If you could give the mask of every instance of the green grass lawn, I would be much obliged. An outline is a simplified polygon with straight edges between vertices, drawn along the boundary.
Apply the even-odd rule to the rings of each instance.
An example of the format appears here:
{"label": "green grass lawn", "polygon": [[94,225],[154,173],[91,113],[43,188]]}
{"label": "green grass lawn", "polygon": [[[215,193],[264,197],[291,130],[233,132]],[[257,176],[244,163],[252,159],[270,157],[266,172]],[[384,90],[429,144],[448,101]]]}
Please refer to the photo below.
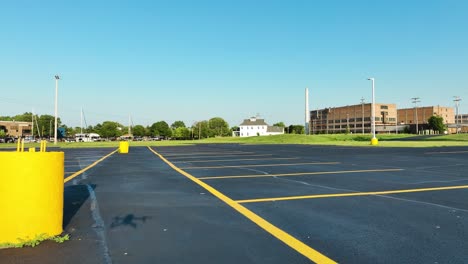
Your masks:
{"label": "green grass lawn", "polygon": [[[213,138],[198,140],[181,140],[159,141],[134,141],[130,142],[130,146],[171,146],[200,144],[224,144],[228,143],[241,144],[299,144],[322,145],[353,146],[370,146],[371,135],[343,134],[313,135],[299,135],[288,134],[284,135],[247,137],[246,138],[232,137]],[[377,136],[379,143],[376,147],[431,147],[454,146],[468,146],[468,134],[447,135],[425,138],[418,138],[411,134],[382,134]],[[102,147],[117,148],[120,142],[85,142],[81,143],[71,142],[72,143],[59,142],[56,147],[65,148],[84,148],[88,147],[93,148]],[[25,148],[35,147],[37,150],[40,144],[36,143],[34,144],[25,144]],[[2,144],[0,147],[16,148],[16,144]],[[48,143],[48,147],[54,147],[53,143]]]}

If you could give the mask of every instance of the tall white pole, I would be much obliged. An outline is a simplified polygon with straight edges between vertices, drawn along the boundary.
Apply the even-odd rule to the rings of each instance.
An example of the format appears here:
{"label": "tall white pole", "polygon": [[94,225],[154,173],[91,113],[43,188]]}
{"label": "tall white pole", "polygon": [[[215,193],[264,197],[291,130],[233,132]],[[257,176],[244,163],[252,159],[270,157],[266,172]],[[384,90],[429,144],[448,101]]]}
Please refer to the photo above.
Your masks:
{"label": "tall white pole", "polygon": [[375,117],[375,79],[373,78],[369,78],[367,79],[372,81],[372,96],[371,115],[371,123],[372,135],[371,144],[373,145],[377,145],[378,143],[378,141],[376,137]]}
{"label": "tall white pole", "polygon": [[32,109],[32,128],[31,133],[33,141],[34,139],[34,109]]}
{"label": "tall white pole", "polygon": [[54,145],[58,144],[57,143],[57,130],[58,108],[58,81],[60,78],[57,74],[55,77],[56,82],[55,93],[55,113],[54,134]]}
{"label": "tall white pole", "polygon": [[309,127],[310,129],[309,123],[310,119],[309,102],[309,91],[307,87],[305,90],[305,131],[306,135],[310,134]]}
{"label": "tall white pole", "polygon": [[416,134],[419,134],[419,129],[418,118],[417,103],[420,102],[419,97],[415,97],[411,99],[414,104],[415,118],[416,130]]}
{"label": "tall white pole", "polygon": [[81,108],[80,117],[80,134],[84,133],[83,132],[83,108]]}
{"label": "tall white pole", "polygon": [[458,118],[459,120],[459,103],[461,100],[460,96],[454,96],[455,99],[454,100],[456,107],[455,123],[456,125],[456,134],[458,134],[460,129],[459,127],[459,123],[461,123],[461,119],[459,122]]}

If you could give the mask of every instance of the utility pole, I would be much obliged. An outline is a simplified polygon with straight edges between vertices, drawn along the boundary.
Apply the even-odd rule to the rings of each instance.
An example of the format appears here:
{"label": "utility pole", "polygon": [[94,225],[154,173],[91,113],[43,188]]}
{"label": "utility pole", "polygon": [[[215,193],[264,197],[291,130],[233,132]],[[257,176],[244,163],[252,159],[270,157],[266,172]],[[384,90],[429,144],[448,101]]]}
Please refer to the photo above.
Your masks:
{"label": "utility pole", "polygon": [[456,108],[455,122],[456,126],[456,132],[458,135],[459,131],[459,123],[462,123],[458,121],[459,117],[459,103],[462,99],[461,100],[460,96],[454,96],[454,100],[453,101],[455,102]]}
{"label": "utility pole", "polygon": [[416,134],[419,134],[418,125],[418,120],[417,107],[417,103],[420,102],[419,97],[413,97],[415,98],[410,98],[412,99],[412,103],[414,103],[415,115],[416,132]]}
{"label": "utility pole", "polygon": [[364,100],[365,100],[362,96],[361,100],[362,110],[362,134],[366,133],[365,132],[364,129]]}

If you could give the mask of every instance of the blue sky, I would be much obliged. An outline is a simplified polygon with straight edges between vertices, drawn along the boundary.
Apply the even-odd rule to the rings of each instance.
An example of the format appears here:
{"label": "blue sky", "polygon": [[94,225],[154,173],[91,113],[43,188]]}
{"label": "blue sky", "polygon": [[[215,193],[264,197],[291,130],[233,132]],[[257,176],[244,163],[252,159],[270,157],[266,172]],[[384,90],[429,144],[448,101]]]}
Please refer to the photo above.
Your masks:
{"label": "blue sky", "polygon": [[232,126],[237,125],[245,118],[258,114],[271,124],[280,121],[290,124],[302,124],[304,119],[304,88],[310,88],[310,109],[356,104],[363,96],[369,103],[371,96],[371,84],[366,78],[372,76],[376,78],[376,102],[396,103],[399,108],[411,107],[411,97],[421,97],[421,105],[453,106],[453,95],[462,96],[460,112],[468,113],[468,15],[468,1],[274,1],[202,1],[10,1],[1,4],[0,12],[0,115],[12,115],[33,110],[39,114],[53,114],[54,104],[55,74],[60,74],[59,93],[59,115],[67,125],[76,126],[80,125],[80,110],[83,106],[88,126],[111,119],[127,125],[130,114],[134,124],[148,125],[161,119],[170,123],[180,119],[187,124],[217,116],[223,117]]}

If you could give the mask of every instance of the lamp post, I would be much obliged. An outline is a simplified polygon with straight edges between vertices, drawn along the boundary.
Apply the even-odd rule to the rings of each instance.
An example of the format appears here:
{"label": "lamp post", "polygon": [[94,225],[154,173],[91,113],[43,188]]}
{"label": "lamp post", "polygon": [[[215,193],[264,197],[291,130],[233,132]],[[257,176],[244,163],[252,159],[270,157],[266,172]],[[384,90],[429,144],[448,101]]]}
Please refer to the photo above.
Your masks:
{"label": "lamp post", "polygon": [[362,112],[362,134],[366,133],[364,131],[364,102],[365,100],[362,96],[361,100]]}
{"label": "lamp post", "polygon": [[376,145],[378,144],[378,140],[375,135],[376,134],[375,119],[375,79],[373,78],[368,78],[372,83],[372,96],[371,115],[371,122],[372,134],[371,145]]}
{"label": "lamp post", "polygon": [[457,120],[460,118],[459,115],[459,103],[462,99],[461,100],[460,96],[454,96],[454,100],[453,101],[455,102],[456,108],[455,122],[456,126],[456,132],[458,135],[459,131],[459,123],[461,123]]}
{"label": "lamp post", "polygon": [[419,134],[418,121],[417,107],[417,103],[420,102],[419,97],[413,97],[415,98],[410,98],[412,99],[412,103],[414,103],[415,113],[415,118],[416,130],[416,134]]}
{"label": "lamp post", "polygon": [[58,144],[57,143],[57,128],[58,110],[58,80],[60,79],[59,75],[55,75],[56,84],[55,89],[55,118],[54,127],[55,131],[54,132],[54,145]]}

